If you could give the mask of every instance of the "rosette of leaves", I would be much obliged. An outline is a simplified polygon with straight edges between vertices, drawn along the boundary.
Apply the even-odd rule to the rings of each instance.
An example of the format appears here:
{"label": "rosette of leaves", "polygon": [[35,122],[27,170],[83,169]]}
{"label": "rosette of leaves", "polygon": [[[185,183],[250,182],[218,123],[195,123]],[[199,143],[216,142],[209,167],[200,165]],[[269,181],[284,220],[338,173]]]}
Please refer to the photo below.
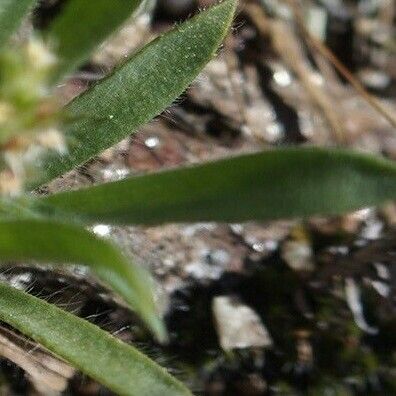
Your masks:
{"label": "rosette of leaves", "polygon": [[[201,13],[145,46],[107,76],[62,109],[57,105],[53,87],[87,60],[94,49],[126,20],[139,5],[139,0],[69,0],[45,33],[44,43],[34,40],[22,45],[20,51],[11,48],[10,39],[22,20],[35,4],[34,0],[0,0],[0,142],[1,146],[0,257],[2,261],[19,260],[58,264],[75,263],[88,266],[96,276],[124,299],[160,341],[166,340],[166,330],[156,311],[149,274],[128,260],[110,243],[90,233],[85,227],[98,223],[117,224],[160,224],[166,222],[220,221],[229,222],[340,213],[370,205],[375,205],[396,197],[396,167],[389,161],[343,150],[304,148],[288,148],[244,155],[195,166],[138,176],[74,191],[67,191],[46,196],[33,195],[29,191],[69,171],[120,141],[162,111],[185,90],[208,61],[214,57],[232,22],[237,0],[225,0]],[[117,393],[133,395],[190,395],[186,387],[141,353],[89,323],[22,291],[1,282],[0,287],[0,319],[43,345],[57,355]]]}

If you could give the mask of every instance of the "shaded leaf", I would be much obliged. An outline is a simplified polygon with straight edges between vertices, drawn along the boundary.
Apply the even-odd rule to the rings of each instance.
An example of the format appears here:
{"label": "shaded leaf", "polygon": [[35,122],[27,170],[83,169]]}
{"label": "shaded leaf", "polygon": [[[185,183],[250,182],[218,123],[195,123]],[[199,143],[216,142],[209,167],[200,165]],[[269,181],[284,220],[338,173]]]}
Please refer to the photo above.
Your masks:
{"label": "shaded leaf", "polygon": [[157,316],[152,291],[152,282],[146,271],[130,262],[110,243],[95,236],[79,226],[57,222],[35,219],[29,220],[0,221],[0,258],[7,261],[18,260],[34,260],[42,262],[83,264],[91,267],[101,280],[118,292],[143,319],[160,340],[164,340],[165,332],[162,322]]}
{"label": "shaded leaf", "polygon": [[10,37],[19,27],[23,19],[26,15],[31,9],[36,2],[36,0],[0,0],[0,46],[4,45]]}
{"label": "shaded leaf", "polygon": [[85,221],[124,224],[157,224],[167,222],[186,222],[211,221],[232,222],[309,216],[320,214],[338,214],[364,207],[377,205],[396,197],[396,165],[392,162],[381,158],[345,150],[314,148],[286,148],[229,158],[196,166],[139,176],[75,191],[65,192],[43,198],[37,203],[60,213],[80,215]]}
{"label": "shaded leaf", "polygon": [[134,348],[113,337],[96,326],[39,299],[3,283],[0,283],[0,319],[27,335],[91,377],[105,385],[114,392],[124,395],[141,396],[161,396],[165,395],[180,396],[192,395],[186,387],[171,376],[162,368]]}
{"label": "shaded leaf", "polygon": [[212,58],[227,32],[233,17],[236,4],[236,0],[225,0],[225,1],[205,11],[146,46],[113,73],[76,99],[67,107],[70,117],[77,120],[67,130],[70,143],[68,155],[49,158],[43,165],[44,176],[41,182],[45,182],[70,170],[126,137],[139,126],[147,122],[168,106],[179,96],[198,74],[207,62]]}
{"label": "shaded leaf", "polygon": [[93,1],[79,0],[69,0],[64,7],[58,17],[55,18],[48,30],[48,36],[55,46],[56,52],[59,58],[59,67],[57,68],[55,78],[58,79],[74,70],[88,59],[93,50],[100,44],[124,22],[140,4],[142,0],[97,0]]}

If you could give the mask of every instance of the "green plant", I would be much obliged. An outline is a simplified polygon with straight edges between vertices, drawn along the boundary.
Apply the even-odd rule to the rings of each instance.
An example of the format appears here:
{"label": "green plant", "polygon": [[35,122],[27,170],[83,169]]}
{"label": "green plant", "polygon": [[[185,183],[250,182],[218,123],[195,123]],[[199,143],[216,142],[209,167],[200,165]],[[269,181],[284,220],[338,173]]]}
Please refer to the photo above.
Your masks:
{"label": "green plant", "polygon": [[[341,213],[364,206],[378,204],[396,196],[396,165],[386,160],[344,150],[309,148],[288,148],[240,156],[191,167],[140,176],[74,191],[68,191],[46,196],[38,196],[27,192],[76,167],[122,139],[159,113],[183,92],[207,62],[214,56],[232,21],[237,0],[225,0],[149,44],[109,75],[62,109],[53,96],[53,86],[88,58],[93,49],[134,11],[141,1],[71,0],[45,33],[45,45],[37,37],[22,45],[19,50],[12,50],[7,43],[23,17],[34,4],[34,0],[0,0],[0,144],[1,152],[0,185],[0,260],[31,260],[54,263],[79,263],[89,266],[95,275],[121,296],[136,311],[159,340],[166,340],[166,331],[156,312],[149,274],[129,261],[111,244],[90,233],[83,227],[100,222],[112,224],[158,224],[166,222],[203,221],[240,221]],[[0,284],[0,319],[26,334],[81,370],[120,394],[147,395],[186,395],[190,393],[183,385],[131,346],[124,344],[93,325],[45,302],[5,284]]]}
{"label": "green plant", "polygon": [[[183,24],[146,46],[107,77],[62,109],[54,93],[54,86],[88,58],[91,52],[135,10],[141,2],[137,0],[94,1],[70,0],[60,15],[56,17],[41,39],[37,35],[15,49],[9,43],[12,33],[17,30],[22,19],[35,4],[35,0],[0,0],[0,190],[1,194],[0,207],[0,260],[32,260],[55,263],[79,263],[89,266],[97,277],[116,292],[136,311],[158,339],[163,342],[166,338],[166,331],[154,304],[151,278],[145,271],[128,260],[110,243],[87,231],[78,216],[48,215],[33,208],[36,201],[33,195],[25,192],[69,170],[125,137],[133,130],[159,113],[183,92],[207,62],[214,56],[232,21],[236,3],[232,0],[225,1]],[[173,394],[180,395],[190,394],[187,388],[134,348],[121,342],[93,325],[32,296],[2,284],[0,318],[43,345],[79,369],[120,394],[153,395]]]}

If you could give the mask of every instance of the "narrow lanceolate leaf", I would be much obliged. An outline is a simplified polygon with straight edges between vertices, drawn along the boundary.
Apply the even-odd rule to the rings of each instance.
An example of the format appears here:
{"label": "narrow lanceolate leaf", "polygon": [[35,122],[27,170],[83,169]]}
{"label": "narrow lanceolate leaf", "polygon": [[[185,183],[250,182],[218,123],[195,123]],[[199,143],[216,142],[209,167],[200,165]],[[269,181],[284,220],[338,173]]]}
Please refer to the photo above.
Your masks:
{"label": "narrow lanceolate leaf", "polygon": [[235,11],[236,0],[226,0],[221,3],[203,12],[145,47],[111,75],[74,100],[67,108],[70,116],[76,120],[67,130],[70,143],[68,156],[51,157],[43,166],[44,176],[41,182],[47,181],[62,174],[87,160],[126,137],[139,126],[145,123],[161,112],[177,98],[195,78],[207,62],[213,57],[229,28]]}
{"label": "narrow lanceolate leaf", "polygon": [[3,283],[0,283],[0,320],[4,321],[44,346],[86,374],[100,382],[117,394],[136,396],[186,396],[191,395],[187,388],[155,363],[134,348],[113,337],[96,326],[39,299]]}
{"label": "narrow lanceolate leaf", "polygon": [[78,214],[89,222],[152,224],[171,222],[215,221],[232,222],[308,216],[319,214],[338,214],[364,207],[380,204],[387,200],[396,199],[396,166],[393,162],[380,158],[350,151],[315,148],[287,148],[225,159],[197,166],[140,176],[76,191],[61,193],[43,198],[37,204],[65,214]]}
{"label": "narrow lanceolate leaf", "polygon": [[17,30],[25,16],[33,6],[36,0],[0,0],[0,47],[4,45],[13,33]]}
{"label": "narrow lanceolate leaf", "polygon": [[5,261],[18,260],[33,260],[46,263],[71,263],[87,265],[96,273],[101,280],[122,296],[125,300],[143,319],[160,340],[166,336],[162,321],[157,317],[152,290],[152,282],[148,274],[141,268],[128,261],[112,244],[95,236],[84,229],[74,225],[37,219],[29,220],[14,220],[0,221],[0,260]]}
{"label": "narrow lanceolate leaf", "polygon": [[128,18],[141,2],[141,0],[88,0],[69,0],[62,11],[50,26],[48,32],[48,37],[55,48],[59,59],[59,66],[56,71],[54,79],[58,79],[74,70],[88,59],[93,50],[100,44],[124,22]]}

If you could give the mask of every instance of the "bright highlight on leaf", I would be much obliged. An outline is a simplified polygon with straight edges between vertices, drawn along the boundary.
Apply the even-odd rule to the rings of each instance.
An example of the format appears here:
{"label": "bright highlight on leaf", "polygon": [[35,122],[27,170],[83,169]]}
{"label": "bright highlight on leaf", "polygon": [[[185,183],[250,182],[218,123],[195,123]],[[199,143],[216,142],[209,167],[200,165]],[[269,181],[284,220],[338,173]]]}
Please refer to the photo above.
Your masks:
{"label": "bright highlight on leaf", "polygon": [[380,158],[350,151],[319,148],[285,148],[224,159],[196,166],[140,176],[75,191],[65,192],[42,198],[37,203],[62,214],[79,215],[84,221],[123,224],[156,224],[168,222],[185,222],[208,221],[235,222],[309,216],[320,214],[338,214],[364,207],[377,205],[396,197],[396,166],[393,162]]}
{"label": "bright highlight on leaf", "polygon": [[97,380],[118,394],[134,396],[191,396],[189,390],[181,383],[170,375],[162,368],[131,346],[124,343],[92,324],[58,308],[53,305],[3,283],[0,283],[0,320],[8,323],[44,346],[86,374]]}
{"label": "bright highlight on leaf", "polygon": [[[63,174],[115,144],[160,113],[176,99],[196,77],[207,62],[212,59],[228,31],[233,18],[236,6],[236,0],[225,0],[194,17],[148,45],[132,57],[112,74],[73,101],[67,108],[69,115],[77,120],[66,131],[70,141],[68,156],[53,156],[42,166],[45,174],[41,182],[43,183]],[[73,37],[78,40],[78,35],[74,30]]]}
{"label": "bright highlight on leaf", "polygon": [[46,263],[54,263],[61,264],[65,263],[82,264],[90,267],[104,283],[112,287],[114,291],[119,293],[125,300],[143,319],[160,340],[164,340],[166,336],[165,330],[161,321],[157,315],[152,292],[152,282],[149,276],[145,271],[128,260],[110,243],[75,225],[45,220],[26,220],[0,221],[0,257],[2,261],[25,260],[33,260]]}

